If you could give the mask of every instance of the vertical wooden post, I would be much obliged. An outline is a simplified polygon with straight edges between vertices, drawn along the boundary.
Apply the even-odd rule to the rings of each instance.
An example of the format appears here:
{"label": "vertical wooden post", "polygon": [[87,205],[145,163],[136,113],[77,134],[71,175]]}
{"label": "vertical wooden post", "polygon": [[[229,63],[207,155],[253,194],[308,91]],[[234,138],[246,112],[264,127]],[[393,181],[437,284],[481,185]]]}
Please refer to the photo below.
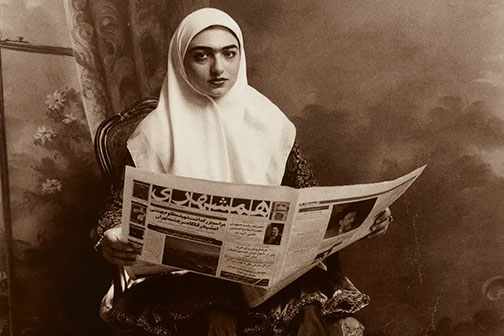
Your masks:
{"label": "vertical wooden post", "polygon": [[13,290],[12,285],[14,276],[13,257],[13,245],[12,222],[10,203],[8,164],[7,146],[4,103],[3,90],[2,61],[1,51],[0,49],[0,184],[2,195],[2,218],[4,237],[4,241],[0,245],[5,246],[6,254],[7,273],[8,299],[9,320],[10,336],[16,336],[15,329],[13,306]]}

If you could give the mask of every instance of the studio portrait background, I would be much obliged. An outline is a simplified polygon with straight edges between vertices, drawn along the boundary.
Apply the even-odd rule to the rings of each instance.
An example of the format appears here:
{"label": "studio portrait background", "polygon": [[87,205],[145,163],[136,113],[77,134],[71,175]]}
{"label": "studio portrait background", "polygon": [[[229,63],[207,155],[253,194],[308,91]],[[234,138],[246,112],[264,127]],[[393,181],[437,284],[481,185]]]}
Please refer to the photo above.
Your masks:
{"label": "studio portrait background", "polygon": [[[95,223],[97,209],[106,192],[93,157],[92,138],[99,123],[108,116],[117,113],[141,98],[157,96],[166,68],[167,49],[171,33],[186,14],[199,7],[212,6],[228,12],[241,25],[245,37],[249,83],[274,101],[298,127],[297,139],[322,186],[374,182],[397,177],[425,163],[428,167],[414,186],[391,207],[395,220],[384,237],[358,242],[340,252],[344,271],[359,289],[371,296],[371,303],[357,315],[370,336],[471,335],[496,335],[504,329],[504,225],[504,152],[504,2],[496,0],[471,1],[431,0],[332,1],[244,0],[183,1],[167,0],[0,0],[2,40],[21,36],[33,43],[74,48],[74,57],[30,54],[2,49],[3,102],[6,117],[13,237],[7,237],[2,225],[0,269],[0,335],[9,334],[9,291],[14,326],[18,335],[83,335],[93,332],[101,335],[105,329],[98,316],[99,301],[107,287],[110,270],[90,247],[89,230]],[[8,239],[14,244],[13,271],[7,269],[5,245]],[[6,288],[8,275],[13,289]]]}

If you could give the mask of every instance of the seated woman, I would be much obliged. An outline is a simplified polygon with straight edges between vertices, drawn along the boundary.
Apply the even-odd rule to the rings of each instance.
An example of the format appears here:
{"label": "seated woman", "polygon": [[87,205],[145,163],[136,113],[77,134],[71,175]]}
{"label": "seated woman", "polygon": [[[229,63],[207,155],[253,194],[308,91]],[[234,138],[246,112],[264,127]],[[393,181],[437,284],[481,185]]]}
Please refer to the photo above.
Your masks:
{"label": "seated woman", "polygon": [[[192,13],[182,21],[171,39],[168,61],[168,72],[162,88],[158,107],[141,122],[128,141],[128,149],[134,166],[151,171],[189,177],[228,182],[269,185],[286,185],[297,188],[315,186],[316,182],[307,163],[302,157],[295,142],[295,127],[273,103],[247,83],[245,56],[242,34],[236,22],[224,12],[215,9],[205,8]],[[101,313],[105,320],[130,331],[132,335],[278,335],[341,335],[345,329],[356,331],[362,330],[362,326],[349,316],[367,304],[369,298],[357,290],[340,271],[337,254],[326,259],[327,266],[313,269],[258,307],[248,308],[244,302],[239,284],[190,273],[177,273],[155,276],[134,284],[110,305],[107,296]],[[134,264],[139,251],[120,238],[120,224],[121,208],[120,191],[115,190],[105,206],[97,230],[100,237],[100,251],[108,262],[122,266]],[[386,230],[391,212],[387,209],[375,222],[373,235],[382,235]]]}

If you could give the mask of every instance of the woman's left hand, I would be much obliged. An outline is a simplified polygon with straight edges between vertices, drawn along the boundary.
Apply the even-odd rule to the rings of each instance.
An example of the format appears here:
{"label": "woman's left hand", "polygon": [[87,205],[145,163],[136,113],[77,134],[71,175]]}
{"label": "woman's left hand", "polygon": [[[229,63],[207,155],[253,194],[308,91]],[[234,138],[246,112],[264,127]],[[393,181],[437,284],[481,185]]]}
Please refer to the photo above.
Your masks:
{"label": "woman's left hand", "polygon": [[367,236],[367,238],[379,237],[380,236],[384,235],[387,230],[388,226],[393,220],[390,209],[388,208],[387,208],[377,216],[374,223],[370,228],[372,233]]}

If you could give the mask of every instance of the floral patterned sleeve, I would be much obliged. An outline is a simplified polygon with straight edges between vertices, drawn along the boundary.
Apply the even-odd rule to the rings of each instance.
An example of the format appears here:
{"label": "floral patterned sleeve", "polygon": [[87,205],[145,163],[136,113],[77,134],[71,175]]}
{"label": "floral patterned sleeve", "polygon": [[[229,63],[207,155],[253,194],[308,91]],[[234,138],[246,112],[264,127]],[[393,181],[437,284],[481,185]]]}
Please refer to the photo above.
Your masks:
{"label": "floral patterned sleeve", "polygon": [[317,186],[318,184],[314,176],[311,168],[306,159],[302,155],[299,149],[299,145],[295,142],[288,157],[283,178],[282,185],[287,186],[293,187],[298,189]]}
{"label": "floral patterned sleeve", "polygon": [[[99,238],[103,237],[104,233],[109,229],[121,226],[122,206],[122,195],[123,191],[124,171],[120,179],[121,183],[113,184],[111,186],[109,195],[104,202],[100,209],[98,218],[99,218],[97,227],[96,228],[96,232]],[[134,166],[133,161],[130,156],[128,156],[125,165]]]}
{"label": "floral patterned sleeve", "polygon": [[98,224],[96,228],[96,232],[99,237],[103,237],[104,233],[109,229],[120,226],[121,224],[122,200],[121,193],[122,195],[122,188],[116,188],[112,186],[110,194],[105,201],[101,208],[99,212],[99,217]]}

